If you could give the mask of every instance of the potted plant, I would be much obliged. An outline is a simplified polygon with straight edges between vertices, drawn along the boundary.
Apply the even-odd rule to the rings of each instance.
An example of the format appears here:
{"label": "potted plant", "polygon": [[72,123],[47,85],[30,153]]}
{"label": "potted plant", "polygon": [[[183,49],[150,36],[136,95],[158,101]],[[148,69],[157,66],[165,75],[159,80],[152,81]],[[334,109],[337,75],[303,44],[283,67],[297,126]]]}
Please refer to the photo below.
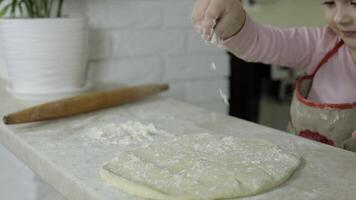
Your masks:
{"label": "potted plant", "polygon": [[62,15],[63,0],[0,0],[0,36],[6,62],[9,78],[7,90],[16,97],[24,99],[43,100],[54,99],[69,96],[88,89],[90,86],[86,80],[88,41],[88,36],[87,21],[85,17],[70,17]]}

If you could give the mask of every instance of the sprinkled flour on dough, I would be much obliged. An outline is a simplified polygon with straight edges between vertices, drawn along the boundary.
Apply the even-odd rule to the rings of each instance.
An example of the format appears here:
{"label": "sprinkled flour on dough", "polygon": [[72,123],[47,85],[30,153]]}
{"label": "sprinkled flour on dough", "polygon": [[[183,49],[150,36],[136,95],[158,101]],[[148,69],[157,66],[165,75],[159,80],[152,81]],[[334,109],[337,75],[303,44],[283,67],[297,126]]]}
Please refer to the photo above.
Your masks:
{"label": "sprinkled flour on dough", "polygon": [[255,140],[244,140],[234,137],[226,137],[203,133],[204,134],[185,135],[157,140],[148,146],[129,151],[121,152],[112,161],[105,163],[100,172],[101,177],[121,190],[144,198],[164,200],[207,200],[231,198],[247,196],[263,192],[278,186],[290,177],[300,164],[300,157],[284,150],[275,145],[265,141]]}

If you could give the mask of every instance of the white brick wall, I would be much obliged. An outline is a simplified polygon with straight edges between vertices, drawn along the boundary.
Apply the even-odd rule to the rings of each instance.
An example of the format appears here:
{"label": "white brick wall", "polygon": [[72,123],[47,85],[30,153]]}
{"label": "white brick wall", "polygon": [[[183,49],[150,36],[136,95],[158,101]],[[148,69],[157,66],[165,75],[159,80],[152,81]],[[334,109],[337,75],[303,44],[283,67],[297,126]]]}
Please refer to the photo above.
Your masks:
{"label": "white brick wall", "polygon": [[[165,95],[175,98],[219,112],[227,113],[228,107],[222,103],[223,101],[219,94],[220,89],[228,94],[228,84],[229,66],[228,57],[225,51],[214,46],[207,46],[197,33],[193,30],[190,18],[194,0],[72,0],[65,3],[65,13],[76,14],[83,14],[89,16],[90,34],[90,58],[89,62],[90,78],[95,82],[118,82],[126,84],[139,84],[157,82],[168,82],[172,88]],[[4,69],[2,59],[0,59],[0,77],[7,77]],[[212,69],[211,62],[215,62],[217,69]]]}
{"label": "white brick wall", "polygon": [[[224,104],[219,94],[220,89],[228,94],[228,84],[229,66],[228,57],[224,50],[211,46],[207,46],[197,33],[193,30],[190,19],[194,1],[190,0],[177,1],[173,0],[82,0],[82,4],[85,4],[86,13],[89,18],[91,30],[91,43],[90,62],[91,76],[94,81],[115,81],[130,84],[135,84],[157,82],[168,82],[171,87],[166,95],[219,112],[227,113],[228,107]],[[211,62],[216,62],[216,70],[211,69]]]}

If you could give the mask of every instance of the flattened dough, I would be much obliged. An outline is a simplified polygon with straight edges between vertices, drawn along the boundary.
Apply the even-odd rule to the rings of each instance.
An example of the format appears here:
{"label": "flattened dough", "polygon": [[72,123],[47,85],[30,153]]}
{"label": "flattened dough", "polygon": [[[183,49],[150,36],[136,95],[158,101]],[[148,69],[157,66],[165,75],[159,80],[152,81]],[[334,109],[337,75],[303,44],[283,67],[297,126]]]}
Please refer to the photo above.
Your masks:
{"label": "flattened dough", "polygon": [[114,159],[103,166],[100,171],[101,177],[122,191],[145,198],[164,200],[206,200],[230,198],[248,196],[263,192],[279,185],[288,179],[298,167],[300,163],[300,157],[285,151],[273,144],[264,141],[256,140],[243,140],[233,137],[221,137],[209,134],[198,134],[194,135],[187,135],[158,141],[146,147],[136,149],[132,151],[122,152]]}

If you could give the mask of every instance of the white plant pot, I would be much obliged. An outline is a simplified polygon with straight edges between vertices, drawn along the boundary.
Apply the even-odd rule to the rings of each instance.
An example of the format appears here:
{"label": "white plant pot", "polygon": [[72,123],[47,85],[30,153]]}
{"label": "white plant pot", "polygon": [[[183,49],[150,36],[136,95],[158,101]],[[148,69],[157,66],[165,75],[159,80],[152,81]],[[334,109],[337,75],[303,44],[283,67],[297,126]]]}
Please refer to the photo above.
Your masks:
{"label": "white plant pot", "polygon": [[90,84],[86,81],[86,77],[88,48],[88,31],[86,18],[56,18],[28,19],[0,19],[0,32],[9,78],[8,91],[18,98],[25,99],[39,100],[54,99],[70,96],[76,94],[89,88]]}

